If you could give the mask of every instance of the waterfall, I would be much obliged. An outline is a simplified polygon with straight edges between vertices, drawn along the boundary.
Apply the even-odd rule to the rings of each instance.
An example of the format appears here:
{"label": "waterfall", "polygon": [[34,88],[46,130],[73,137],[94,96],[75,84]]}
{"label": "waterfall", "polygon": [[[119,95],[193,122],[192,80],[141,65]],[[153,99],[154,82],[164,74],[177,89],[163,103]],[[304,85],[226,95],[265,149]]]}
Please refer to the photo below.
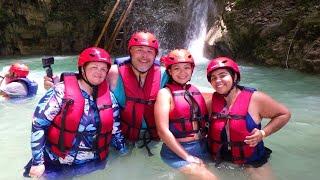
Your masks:
{"label": "waterfall", "polygon": [[187,20],[189,20],[189,25],[187,31],[187,38],[186,36],[187,42],[187,49],[190,51],[194,58],[197,63],[205,62],[207,60],[203,56],[204,47],[206,38],[207,29],[207,25],[208,9],[211,0],[187,0]]}

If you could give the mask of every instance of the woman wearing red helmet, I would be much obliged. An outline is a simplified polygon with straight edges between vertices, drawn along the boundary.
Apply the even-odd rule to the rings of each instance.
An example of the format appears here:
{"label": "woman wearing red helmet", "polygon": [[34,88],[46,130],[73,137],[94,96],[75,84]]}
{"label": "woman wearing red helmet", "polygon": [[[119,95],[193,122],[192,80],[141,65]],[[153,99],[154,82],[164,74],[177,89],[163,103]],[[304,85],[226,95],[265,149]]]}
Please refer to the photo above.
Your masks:
{"label": "woman wearing red helmet", "polygon": [[208,159],[209,155],[206,148],[206,141],[204,140],[205,132],[204,130],[208,115],[205,101],[198,89],[192,85],[188,83],[191,78],[195,64],[192,56],[186,49],[177,49],[172,51],[166,56],[161,59],[170,77],[166,87],[160,90],[157,96],[155,107],[155,115],[156,125],[159,136],[162,139],[163,143],[160,155],[163,161],[170,166],[176,169],[193,179],[217,179],[205,166],[203,160]]}
{"label": "woman wearing red helmet", "polygon": [[[24,175],[38,178],[42,176],[49,179],[54,178],[66,178],[83,174],[104,168],[108,154],[113,132],[121,133],[116,129],[114,122],[118,117],[118,106],[116,100],[110,92],[108,83],[105,80],[111,65],[111,59],[109,53],[100,48],[93,47],[88,48],[81,52],[78,61],[79,74],[71,73],[65,73],[61,76],[62,81],[49,90],[41,100],[36,108],[32,125],[32,133],[31,140],[32,158],[26,167]],[[126,151],[124,143],[119,151]]]}
{"label": "woman wearing red helmet", "polygon": [[[269,164],[267,163],[271,150],[264,146],[263,139],[282,128],[289,120],[291,115],[288,109],[283,105],[264,93],[251,88],[245,87],[239,85],[240,79],[240,71],[238,66],[232,59],[225,57],[219,57],[211,60],[207,67],[207,78],[216,92],[212,95],[212,105],[210,109],[211,113],[209,120],[210,124],[208,136],[210,152],[213,158],[218,164],[222,161],[230,161],[236,164],[244,165],[253,179],[272,179],[273,176]],[[264,117],[270,119],[269,123],[265,126],[261,128],[261,122]]]}
{"label": "woman wearing red helmet", "polygon": [[29,69],[27,65],[23,64],[16,63],[11,65],[9,69],[4,75],[0,75],[0,94],[4,96],[9,98],[13,98],[30,97],[36,95],[38,87],[38,84],[34,81],[31,80],[26,77],[29,73]]}

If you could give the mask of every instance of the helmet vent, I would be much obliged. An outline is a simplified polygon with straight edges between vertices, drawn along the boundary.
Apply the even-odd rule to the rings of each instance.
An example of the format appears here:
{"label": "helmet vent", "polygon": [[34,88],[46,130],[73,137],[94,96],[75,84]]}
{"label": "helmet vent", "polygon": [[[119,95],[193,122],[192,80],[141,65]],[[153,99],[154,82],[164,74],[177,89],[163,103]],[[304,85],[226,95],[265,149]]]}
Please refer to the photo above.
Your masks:
{"label": "helmet vent", "polygon": [[137,42],[140,41],[136,38],[133,39]]}
{"label": "helmet vent", "polygon": [[92,57],[95,57],[95,54],[88,54]]}
{"label": "helmet vent", "polygon": [[224,64],[227,63],[227,60],[225,60],[221,62]]}
{"label": "helmet vent", "polygon": [[152,43],[155,43],[156,41],[157,40],[152,40]]}
{"label": "helmet vent", "polygon": [[169,59],[173,61],[175,59],[173,57],[169,57]]}

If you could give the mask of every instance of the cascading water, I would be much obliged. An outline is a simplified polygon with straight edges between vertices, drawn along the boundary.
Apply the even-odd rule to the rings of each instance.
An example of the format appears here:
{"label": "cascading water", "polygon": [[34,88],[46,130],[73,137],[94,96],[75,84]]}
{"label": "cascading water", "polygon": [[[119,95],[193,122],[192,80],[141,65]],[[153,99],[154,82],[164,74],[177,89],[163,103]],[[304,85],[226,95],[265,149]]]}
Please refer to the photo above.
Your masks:
{"label": "cascading water", "polygon": [[205,42],[207,30],[207,20],[209,7],[212,0],[188,0],[186,1],[187,5],[187,19],[191,21],[189,21],[189,25],[187,31],[187,40],[186,44],[188,49],[194,57],[195,58],[197,63],[206,61],[206,58],[203,57],[203,53]]}

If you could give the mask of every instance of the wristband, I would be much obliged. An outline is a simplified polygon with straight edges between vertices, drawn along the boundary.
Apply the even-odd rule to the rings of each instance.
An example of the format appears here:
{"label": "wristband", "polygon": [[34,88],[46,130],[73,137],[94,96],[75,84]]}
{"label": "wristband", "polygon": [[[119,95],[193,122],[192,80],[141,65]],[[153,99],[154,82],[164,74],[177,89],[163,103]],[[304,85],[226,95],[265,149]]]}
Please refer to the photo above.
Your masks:
{"label": "wristband", "polygon": [[263,140],[266,136],[266,134],[264,130],[260,130],[261,135],[262,133],[263,138],[262,138]]}

